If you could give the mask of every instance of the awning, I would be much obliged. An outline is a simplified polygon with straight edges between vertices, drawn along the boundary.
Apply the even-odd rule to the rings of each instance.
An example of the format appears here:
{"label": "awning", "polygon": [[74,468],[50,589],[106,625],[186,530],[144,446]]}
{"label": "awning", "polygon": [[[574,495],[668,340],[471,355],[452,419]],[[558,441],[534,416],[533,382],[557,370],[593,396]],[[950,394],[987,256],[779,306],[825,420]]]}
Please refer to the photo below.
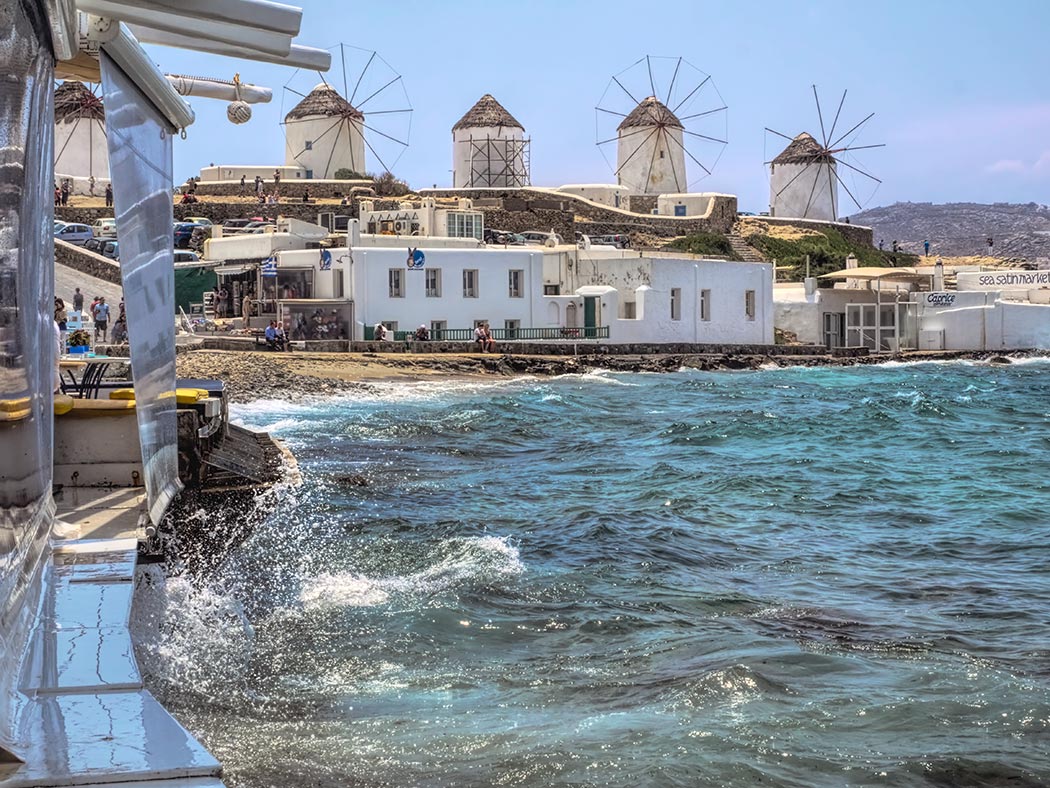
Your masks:
{"label": "awning", "polygon": [[219,266],[214,269],[216,274],[231,275],[241,274],[250,271],[254,271],[258,266],[250,264],[246,264],[244,265],[235,265]]}
{"label": "awning", "polygon": [[822,275],[818,278],[840,280],[853,279],[871,281],[885,280],[894,281],[905,281],[914,282],[927,280],[930,275],[918,274],[914,268],[906,267],[889,268],[883,267],[859,267],[850,269],[844,269]]}

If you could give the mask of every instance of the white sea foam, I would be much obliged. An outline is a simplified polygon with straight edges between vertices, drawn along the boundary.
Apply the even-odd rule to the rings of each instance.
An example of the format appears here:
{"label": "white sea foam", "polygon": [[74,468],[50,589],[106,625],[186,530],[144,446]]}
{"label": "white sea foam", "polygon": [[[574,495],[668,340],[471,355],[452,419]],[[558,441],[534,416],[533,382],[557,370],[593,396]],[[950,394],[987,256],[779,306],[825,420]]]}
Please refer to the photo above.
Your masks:
{"label": "white sea foam", "polygon": [[444,556],[427,569],[402,576],[370,577],[357,573],[324,573],[305,583],[300,594],[300,601],[306,611],[344,607],[369,607],[383,604],[393,597],[419,598],[436,594],[446,590],[481,583],[495,582],[522,574],[525,568],[517,547],[510,544],[507,537],[486,536],[451,540],[444,545]]}

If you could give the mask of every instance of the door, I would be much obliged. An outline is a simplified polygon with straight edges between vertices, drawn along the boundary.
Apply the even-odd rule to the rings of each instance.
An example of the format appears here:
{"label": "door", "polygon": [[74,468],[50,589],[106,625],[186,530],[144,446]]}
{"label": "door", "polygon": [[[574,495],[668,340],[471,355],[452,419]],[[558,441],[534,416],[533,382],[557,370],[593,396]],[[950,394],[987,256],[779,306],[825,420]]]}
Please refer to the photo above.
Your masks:
{"label": "door", "polygon": [[826,348],[830,349],[843,346],[843,340],[845,320],[845,313],[823,313],[823,342]]}
{"label": "door", "polygon": [[596,338],[599,319],[599,305],[597,296],[584,297],[584,338]]}

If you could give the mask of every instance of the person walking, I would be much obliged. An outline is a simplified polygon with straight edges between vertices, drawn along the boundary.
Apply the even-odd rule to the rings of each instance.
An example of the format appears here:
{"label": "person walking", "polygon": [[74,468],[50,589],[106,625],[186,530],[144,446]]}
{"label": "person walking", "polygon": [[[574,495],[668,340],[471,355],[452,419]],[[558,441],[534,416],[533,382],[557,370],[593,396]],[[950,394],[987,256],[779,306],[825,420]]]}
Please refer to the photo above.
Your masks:
{"label": "person walking", "polygon": [[246,192],[246,177],[243,173],[240,179],[240,196],[244,196]]}
{"label": "person walking", "polygon": [[929,257],[930,243],[928,239],[924,241],[924,246],[925,256]]}
{"label": "person walking", "polygon": [[89,186],[89,195],[93,198],[95,195],[95,187],[96,183],[95,179],[93,175],[91,175],[88,182]]}
{"label": "person walking", "polygon": [[224,318],[228,317],[228,307],[230,294],[224,284],[218,292],[218,317]]}
{"label": "person walking", "polygon": [[113,207],[113,191],[111,183],[107,183],[105,191],[105,204],[107,208]]}
{"label": "person walking", "polygon": [[72,299],[74,312],[83,312],[84,298],[79,287],[75,288],[75,292]]}
{"label": "person walking", "polygon": [[70,190],[68,180],[64,180],[61,187],[61,202],[62,206],[66,206],[68,202]]}
{"label": "person walking", "polygon": [[884,249],[884,239],[880,239],[878,243],[878,249],[881,251],[885,250]]}
{"label": "person walking", "polygon": [[258,175],[256,175],[255,180],[255,187],[256,195],[261,197],[263,195],[264,189],[263,179]]}
{"label": "person walking", "polygon": [[97,343],[100,333],[103,342],[106,342],[110,311],[108,304],[105,303],[105,297],[100,297],[98,302],[94,307],[93,312],[95,332],[95,339]]}
{"label": "person walking", "polygon": [[274,173],[274,185],[275,193],[279,188],[281,176],[279,169],[275,168]]}

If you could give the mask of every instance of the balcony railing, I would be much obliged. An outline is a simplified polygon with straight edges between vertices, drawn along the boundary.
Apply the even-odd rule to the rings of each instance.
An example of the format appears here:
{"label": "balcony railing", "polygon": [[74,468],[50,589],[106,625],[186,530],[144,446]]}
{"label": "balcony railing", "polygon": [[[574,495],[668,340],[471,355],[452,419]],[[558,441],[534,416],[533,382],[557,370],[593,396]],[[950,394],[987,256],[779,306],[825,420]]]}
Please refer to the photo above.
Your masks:
{"label": "balcony railing", "polygon": [[[588,340],[609,339],[609,326],[594,327],[510,328],[490,328],[493,339],[497,341],[578,340]],[[430,331],[429,341],[457,341],[472,342],[474,338],[474,328],[463,328],[461,329],[443,329]],[[394,341],[411,341],[415,339],[415,331],[394,331],[393,336]],[[365,340],[374,340],[374,327],[365,326]]]}

